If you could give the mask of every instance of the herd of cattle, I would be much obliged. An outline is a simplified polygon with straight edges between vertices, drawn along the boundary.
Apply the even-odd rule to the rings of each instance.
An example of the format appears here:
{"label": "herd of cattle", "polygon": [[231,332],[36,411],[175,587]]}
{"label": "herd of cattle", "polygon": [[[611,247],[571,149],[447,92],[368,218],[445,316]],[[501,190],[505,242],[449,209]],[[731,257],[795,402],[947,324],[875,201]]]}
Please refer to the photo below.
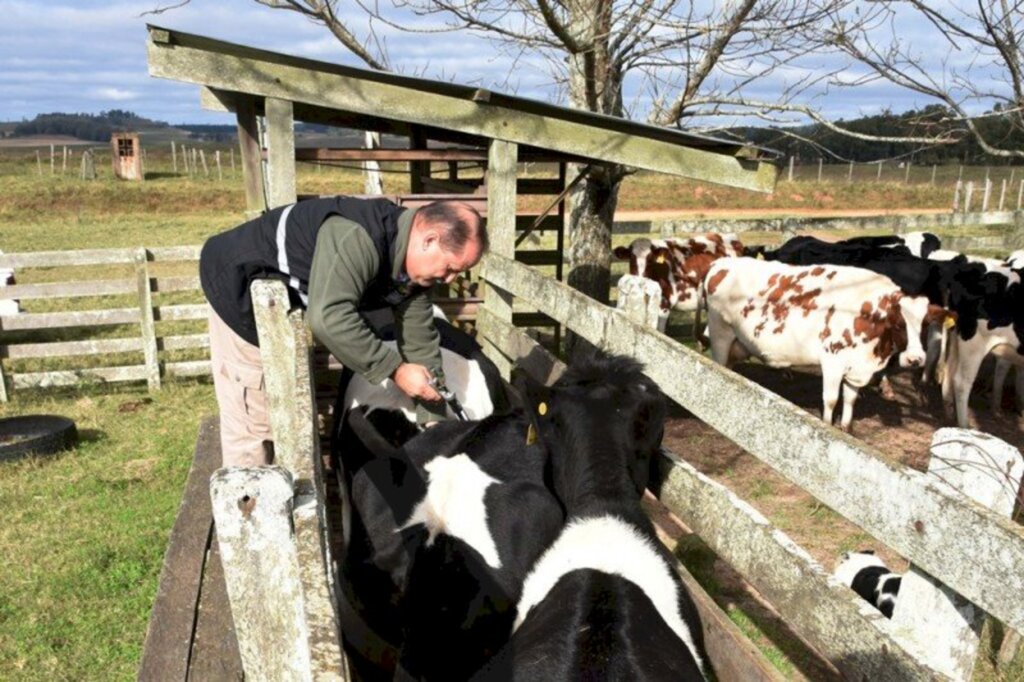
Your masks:
{"label": "herd of cattle", "polygon": [[[942,395],[946,404],[954,404],[958,425],[968,426],[968,398],[984,358],[991,353],[997,357],[993,405],[998,406],[1007,372],[1015,364],[1018,401],[1024,401],[1024,251],[1015,252],[1004,261],[968,256],[941,249],[939,238],[929,233],[911,233],[904,236],[862,237],[831,244],[812,237],[795,237],[774,250],[763,247],[746,248],[732,235],[711,234],[686,239],[640,240],[615,250],[616,257],[629,261],[630,275],[655,281],[661,289],[663,321],[671,309],[696,312],[698,340],[710,343],[713,360],[726,366],[753,356],[770,367],[819,366],[823,382],[823,419],[830,423],[841,390],[844,403],[840,426],[849,430],[858,391],[881,372],[884,390],[888,364],[922,368],[921,379],[932,380],[943,361]],[[701,329],[700,315],[707,311],[707,338]]]}

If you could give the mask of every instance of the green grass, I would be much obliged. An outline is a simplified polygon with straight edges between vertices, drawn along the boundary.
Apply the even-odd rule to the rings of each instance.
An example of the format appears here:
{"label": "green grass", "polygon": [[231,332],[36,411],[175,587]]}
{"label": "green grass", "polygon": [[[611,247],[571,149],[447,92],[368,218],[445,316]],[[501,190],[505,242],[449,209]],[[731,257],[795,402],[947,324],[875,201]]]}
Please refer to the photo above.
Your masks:
{"label": "green grass", "polygon": [[[0,416],[30,413],[56,413],[75,419],[81,440],[77,448],[60,455],[0,463],[0,556],[4,556],[4,570],[0,571],[0,668],[4,679],[35,680],[125,680],[134,678],[167,538],[179,505],[201,415],[216,412],[211,387],[203,382],[170,384],[150,397],[139,387],[70,393],[19,393],[13,402],[0,408]],[[122,413],[118,407],[127,403],[142,403],[136,412]]]}

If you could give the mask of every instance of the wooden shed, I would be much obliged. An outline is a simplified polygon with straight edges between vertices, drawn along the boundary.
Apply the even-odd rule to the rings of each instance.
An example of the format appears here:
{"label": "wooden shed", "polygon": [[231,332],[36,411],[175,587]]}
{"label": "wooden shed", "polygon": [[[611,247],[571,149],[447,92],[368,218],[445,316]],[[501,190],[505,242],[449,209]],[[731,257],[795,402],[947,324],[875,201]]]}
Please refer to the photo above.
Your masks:
{"label": "wooden shed", "polygon": [[112,134],[111,139],[111,148],[113,172],[116,178],[125,180],[144,181],[144,176],[141,141],[140,136],[136,133],[121,132]]}

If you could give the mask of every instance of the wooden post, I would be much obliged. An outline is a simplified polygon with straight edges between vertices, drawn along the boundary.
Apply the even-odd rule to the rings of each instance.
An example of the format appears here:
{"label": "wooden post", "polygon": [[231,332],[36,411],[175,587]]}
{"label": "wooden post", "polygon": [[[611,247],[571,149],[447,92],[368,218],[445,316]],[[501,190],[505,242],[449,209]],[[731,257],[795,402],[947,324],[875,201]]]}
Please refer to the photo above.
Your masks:
{"label": "wooden post", "polygon": [[94,180],[96,179],[94,156],[92,150],[86,150],[82,153],[81,170],[81,180]]}
{"label": "wooden post", "polygon": [[62,176],[66,175],[67,168],[68,154],[68,149],[66,145],[62,145]]}
{"label": "wooden post", "polygon": [[1011,171],[1008,183],[1009,186],[1012,187],[1015,177],[1015,168],[1011,167]]}
{"label": "wooden post", "polygon": [[312,680],[308,629],[305,622],[299,557],[292,528],[293,491],[291,474],[281,467],[273,466],[256,468],[226,467],[214,472],[210,482],[210,493],[225,581],[245,677],[257,680]]}
{"label": "wooden post", "polygon": [[934,164],[932,166],[932,170],[930,182],[931,186],[935,186],[936,174],[937,166],[938,165]]}
{"label": "wooden post", "polygon": [[998,208],[999,211],[1003,211],[1004,207],[1004,203],[1007,189],[1007,179],[1004,178],[1001,183],[1001,188],[999,201]]}
{"label": "wooden post", "polygon": [[268,150],[267,165],[268,186],[267,191],[267,209],[294,203],[297,199],[295,173],[295,153],[293,107],[292,102],[274,98],[267,98],[265,102],[267,129],[267,146]]}
{"label": "wooden post", "polygon": [[191,164],[194,176],[198,176],[199,170],[199,151],[194,146],[191,150]]}
{"label": "wooden post", "polygon": [[963,187],[962,181],[958,180],[957,179],[954,190],[953,203],[953,213],[957,213],[960,208],[960,204],[961,194]]}
{"label": "wooden post", "polygon": [[[895,633],[907,649],[917,654],[933,668],[957,680],[970,680],[977,653],[985,612],[912,564],[902,580],[899,597],[892,620]],[[990,435],[965,429],[941,428],[933,435],[928,473],[936,487],[964,495],[1000,516],[1011,518],[1024,473],[1024,459],[1016,448]]]}
{"label": "wooden post", "polygon": [[145,176],[145,170],[147,163],[147,155],[145,147],[141,147],[141,140],[140,145],[139,171],[140,179],[144,180]]}
{"label": "wooden post", "polygon": [[40,176],[41,178],[43,174],[41,162],[41,155],[40,150],[36,149],[37,168],[39,177]]}
{"label": "wooden post", "polygon": [[[510,258],[515,258],[516,184],[518,144],[493,139],[489,146],[488,167],[486,173],[486,185],[488,201],[488,228],[492,253]],[[513,295],[487,282],[484,307],[497,318],[509,324],[512,323]],[[484,348],[506,379],[510,377],[511,363],[497,348],[485,343]],[[485,324],[480,330],[480,334],[486,339],[487,329]],[[480,274],[486,280],[486,266]]]}
{"label": "wooden post", "polygon": [[984,188],[984,191],[981,210],[983,213],[988,211],[989,207],[989,199],[990,199],[992,183],[988,177],[986,177]]}
{"label": "wooden post", "polygon": [[217,171],[218,181],[222,181],[223,179],[221,161],[221,153],[219,149],[215,153],[215,160]]}
{"label": "wooden post", "polygon": [[344,666],[338,617],[332,590],[335,581],[327,534],[322,463],[316,421],[316,408],[312,377],[311,339],[301,310],[289,311],[289,295],[283,282],[258,279],[251,287],[254,314],[256,319],[274,439],[275,463],[288,472],[295,495],[292,515],[294,551],[297,557],[302,629],[306,634],[300,645],[307,648],[312,677],[303,679],[337,679]]}
{"label": "wooden post", "polygon": [[882,170],[884,163],[884,161],[879,160],[878,165],[876,177],[876,181],[881,181]]}
{"label": "wooden post", "polygon": [[51,176],[55,175],[55,147],[52,143],[50,146],[50,156]]}
{"label": "wooden post", "polygon": [[639,324],[656,329],[660,332],[664,332],[667,324],[668,314],[662,314],[661,306],[662,292],[657,282],[646,278],[627,274],[621,277],[617,285],[618,295],[616,307],[623,311]]}
{"label": "wooden post", "polygon": [[791,155],[789,159],[788,176],[788,182],[792,183],[793,181],[794,165],[795,157]]}
{"label": "wooden post", "polygon": [[140,319],[142,350],[144,355],[148,386],[150,391],[160,390],[160,374],[152,299],[148,269],[148,255],[145,248],[141,248],[136,251],[134,258],[137,280],[138,302],[140,313]]}
{"label": "wooden post", "polygon": [[852,160],[849,165],[848,178],[848,183],[852,183],[853,175],[854,164]]}
{"label": "wooden post", "polygon": [[177,174],[178,170],[177,165],[177,159],[176,144],[172,139],[171,143],[172,159],[173,174]]}
{"label": "wooden post", "polygon": [[906,171],[905,175],[904,184],[909,184],[909,179],[912,162],[908,160],[906,163]]}
{"label": "wooden post", "polygon": [[959,163],[958,168],[958,181],[962,181],[963,169],[963,165]]}
{"label": "wooden post", "polygon": [[[384,187],[383,176],[379,162],[375,160],[368,160],[363,162],[364,184],[364,194],[371,195],[384,195]],[[381,146],[381,138],[379,132],[364,131],[364,148],[368,150],[379,149]]]}
{"label": "wooden post", "polygon": [[205,150],[199,150],[199,154],[201,163],[205,177],[209,177],[209,171],[205,156]]}
{"label": "wooden post", "polygon": [[[419,194],[424,192],[424,185],[422,178],[430,175],[430,163],[422,161],[413,161],[409,163],[410,179],[410,192],[414,194]],[[427,138],[419,127],[413,127],[409,139],[409,145],[410,149],[427,149]]]}
{"label": "wooden post", "polygon": [[259,141],[259,135],[254,100],[250,96],[237,99],[236,113],[243,179],[245,188],[247,213],[251,218],[266,210],[265,188],[262,169],[262,154]]}
{"label": "wooden post", "polygon": [[[9,401],[9,397],[7,392],[6,381],[6,377],[4,371],[2,360],[0,360],[0,403],[5,403]],[[13,391],[13,385],[12,388]]]}
{"label": "wooden post", "polygon": [[964,209],[963,211],[965,214],[970,212],[974,189],[974,183],[970,181],[966,182],[966,187],[964,203]]}
{"label": "wooden post", "polygon": [[820,184],[822,180],[822,172],[823,160],[819,157],[818,163],[818,167],[817,182]]}
{"label": "wooden post", "polygon": [[985,170],[985,178],[987,184],[990,178],[990,167],[986,165]]}
{"label": "wooden post", "polygon": [[234,150],[232,147],[229,151],[230,155],[230,163],[232,174],[233,176],[235,173],[235,163]]}
{"label": "wooden post", "polygon": [[1020,182],[1017,200],[1017,209],[1019,212],[1022,208],[1022,202],[1024,202],[1024,178]]}

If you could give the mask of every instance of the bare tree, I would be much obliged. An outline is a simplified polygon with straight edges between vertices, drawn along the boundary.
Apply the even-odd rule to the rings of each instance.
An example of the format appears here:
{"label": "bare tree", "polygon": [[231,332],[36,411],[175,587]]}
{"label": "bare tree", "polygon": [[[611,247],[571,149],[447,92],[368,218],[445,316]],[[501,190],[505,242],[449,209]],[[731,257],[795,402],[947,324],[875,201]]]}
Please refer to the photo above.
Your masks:
{"label": "bare tree", "polygon": [[[925,0],[882,1],[873,2],[877,19],[868,24],[851,21],[847,10],[832,11],[822,39],[867,68],[871,77],[886,80],[945,107],[949,113],[947,135],[957,139],[970,135],[989,156],[1024,159],[1020,141],[1024,131],[1024,0],[987,0],[944,2],[929,2]],[[903,36],[900,27],[912,21],[928,28],[931,35],[912,42]],[[945,55],[941,60],[934,59],[935,54]]]}

